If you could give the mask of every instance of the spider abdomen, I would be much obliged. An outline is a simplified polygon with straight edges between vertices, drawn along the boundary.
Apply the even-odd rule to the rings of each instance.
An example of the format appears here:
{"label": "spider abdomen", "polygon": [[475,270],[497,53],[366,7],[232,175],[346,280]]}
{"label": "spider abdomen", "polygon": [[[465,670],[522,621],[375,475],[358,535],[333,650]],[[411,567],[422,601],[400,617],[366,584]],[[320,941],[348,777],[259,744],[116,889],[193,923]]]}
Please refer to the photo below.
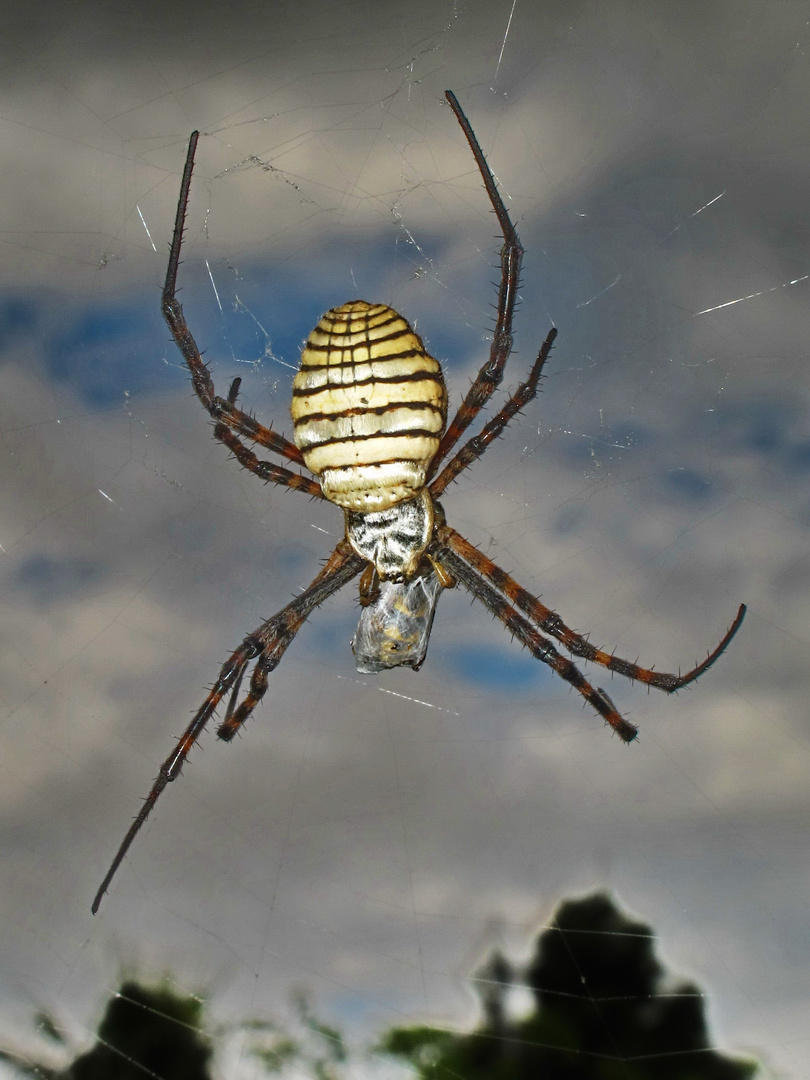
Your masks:
{"label": "spider abdomen", "polygon": [[356,300],[327,311],[308,337],[293,384],[292,416],[295,427],[295,440],[309,469],[319,477],[324,496],[345,509],[361,512],[382,511],[412,497],[424,488],[427,468],[437,451],[446,420],[446,390],[439,362],[429,355],[409,323],[389,306]]}

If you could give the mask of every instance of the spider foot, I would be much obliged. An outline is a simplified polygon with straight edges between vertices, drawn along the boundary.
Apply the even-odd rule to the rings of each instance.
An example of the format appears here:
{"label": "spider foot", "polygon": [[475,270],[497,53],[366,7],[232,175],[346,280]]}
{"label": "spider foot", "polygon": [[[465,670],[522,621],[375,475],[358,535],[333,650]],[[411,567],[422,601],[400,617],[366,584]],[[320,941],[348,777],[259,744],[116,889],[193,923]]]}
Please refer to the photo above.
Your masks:
{"label": "spider foot", "polygon": [[610,725],[623,742],[630,743],[638,737],[638,728],[622,717],[609,696],[603,688],[597,687],[594,693],[594,700],[591,702],[603,716],[606,723]]}

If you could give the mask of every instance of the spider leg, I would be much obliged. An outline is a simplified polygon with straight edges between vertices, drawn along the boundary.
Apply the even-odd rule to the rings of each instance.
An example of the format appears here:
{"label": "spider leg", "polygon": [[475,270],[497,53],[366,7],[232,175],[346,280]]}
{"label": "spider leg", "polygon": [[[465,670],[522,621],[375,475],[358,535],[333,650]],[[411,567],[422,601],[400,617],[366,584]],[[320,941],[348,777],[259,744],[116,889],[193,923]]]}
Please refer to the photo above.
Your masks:
{"label": "spider leg", "polygon": [[437,530],[440,541],[477,573],[488,580],[538,627],[562,643],[571,654],[596,663],[631,680],[671,693],[693,682],[714,664],[730,643],[740,626],[746,613],[746,606],[741,604],[733,622],[719,644],[700,664],[683,674],[656,672],[598,649],[580,635],[567,627],[557,613],[548,608],[449,526],[442,524]]}
{"label": "spider leg", "polygon": [[217,731],[218,738],[227,742],[231,741],[262,699],[267,689],[269,674],[278,666],[284,653],[313,609],[358,574],[366,564],[353,550],[345,539],[341,541],[326,566],[309,588],[264,624],[254,636],[261,642],[263,647],[252,672],[249,690],[242,702],[234,708],[230,707]]}
{"label": "spider leg", "polygon": [[176,296],[176,284],[195,155],[199,134],[195,130],[190,138],[182,180],[168,265],[162,296],[162,310],[174,340],[181,352],[191,373],[193,388],[201,403],[215,421],[302,466],[304,457],[294,444],[258,422],[248,414],[237,408],[235,403],[240,380],[235,380],[227,398],[217,397],[209,370],[186,323],[182,307]]}
{"label": "spider leg", "polygon": [[247,661],[242,667],[230,691],[230,695],[223,722],[227,724],[234,712],[237,705],[239,694],[243,679],[247,666]]}
{"label": "spider leg", "polygon": [[483,365],[454,418],[444,434],[432,464],[429,476],[434,475],[439,465],[500,384],[505,365],[512,348],[512,324],[517,294],[523,248],[496,186],[495,181],[471,126],[453,92],[448,90],[445,95],[461,127],[477,163],[486,191],[499,222],[504,241],[500,254],[501,270],[495,325],[489,358]]}
{"label": "spider leg", "polygon": [[552,644],[537,631],[486,579],[481,577],[449,547],[440,544],[435,553],[458,581],[494,615],[536,658],[549,666],[563,679],[573,686],[592,707],[613,729],[622,741],[629,743],[637,737],[638,729],[620,715],[607,693],[601,688],[594,688],[585,678],[571,660],[559,654]]}
{"label": "spider leg", "polygon": [[[238,687],[250,661],[258,657],[257,666],[261,665],[265,674],[275,666],[309,614],[318,606],[360,572],[364,563],[353,551],[347,541],[341,540],[321,571],[307,588],[282,610],[268,620],[254,633],[248,636],[224,664],[212,689],[163,764],[144,803],[126,834],[93,900],[92,913],[96,913],[103,897],[136,836],[166,786],[179,776],[191,750],[223,697],[230,692],[238,693]],[[262,696],[251,693],[235,711],[230,703],[224,724],[231,724],[235,731]]]}
{"label": "spider leg", "polygon": [[213,436],[229,448],[241,465],[267,482],[271,482],[288,487],[294,490],[300,490],[314,497],[325,498],[319,483],[310,478],[259,458],[221,421],[215,425]]}
{"label": "spider leg", "polygon": [[277,666],[283,653],[291,642],[306,617],[301,617],[296,626],[292,619],[285,625],[283,634],[279,634],[271,649],[261,654],[257,660],[251,676],[250,689],[242,702],[237,705],[238,692],[234,694],[231,704],[222,722],[217,729],[217,738],[229,743],[240,730],[242,726],[262,699],[267,689],[269,673]]}
{"label": "spider leg", "polygon": [[435,480],[430,485],[431,494],[437,499],[461,471],[482,455],[487,448],[503,431],[512,418],[526,406],[537,394],[539,381],[543,368],[557,334],[556,328],[551,328],[527,379],[521,384],[498,413],[485,425],[481,432],[461,447]]}

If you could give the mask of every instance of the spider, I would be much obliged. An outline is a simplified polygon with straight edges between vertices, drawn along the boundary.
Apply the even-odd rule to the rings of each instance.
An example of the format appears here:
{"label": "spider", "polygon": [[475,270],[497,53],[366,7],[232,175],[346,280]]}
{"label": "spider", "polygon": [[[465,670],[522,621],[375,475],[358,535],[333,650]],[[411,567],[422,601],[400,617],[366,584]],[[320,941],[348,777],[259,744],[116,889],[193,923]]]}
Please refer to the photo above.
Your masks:
{"label": "spider", "polygon": [[[425,657],[436,605],[443,590],[461,583],[536,657],[574,687],[625,743],[636,739],[637,728],[621,716],[604,689],[590,685],[573,661],[559,653],[551,638],[572,655],[670,694],[693,682],[719,658],[739,628],[747,609],[741,605],[729,630],[706,659],[683,675],[659,673],[596,648],[448,525],[438,499],[450,483],[482,454],[535,395],[557,331],[551,328],[526,379],[476,435],[457,448],[458,441],[499,386],[512,345],[512,328],[523,249],[475,135],[454,93],[445,95],[470,147],[503,236],[495,325],[488,359],[447,427],[447,397],[442,370],[405,319],[388,306],[356,300],[327,311],[307,339],[293,384],[294,443],[277,434],[237,407],[240,379],[233,380],[226,398],[216,395],[210,373],[189,330],[175,292],[198,133],[190,135],[162,299],[162,312],[190,371],[193,390],[214,421],[214,434],[246,469],[263,479],[339,505],[345,513],[345,534],[308,588],[244,639],[222,667],[215,684],[167,759],[117,852],[92,904],[94,914],[137,834],[166,786],[178,777],[190,751],[223,698],[229,698],[217,735],[230,742],[265,695],[269,676],[311,612],[359,574],[360,619],[352,644],[358,670],[369,673],[398,666],[420,667]],[[309,470],[311,477],[257,457],[243,438]],[[249,689],[239,701],[242,678],[252,663]]]}

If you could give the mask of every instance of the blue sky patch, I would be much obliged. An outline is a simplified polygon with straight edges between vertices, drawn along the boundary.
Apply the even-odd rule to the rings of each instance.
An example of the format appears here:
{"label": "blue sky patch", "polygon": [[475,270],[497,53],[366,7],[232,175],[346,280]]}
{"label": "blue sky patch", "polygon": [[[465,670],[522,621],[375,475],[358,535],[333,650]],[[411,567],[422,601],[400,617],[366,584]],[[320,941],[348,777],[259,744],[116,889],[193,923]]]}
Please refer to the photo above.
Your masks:
{"label": "blue sky patch", "polygon": [[48,357],[49,372],[58,381],[68,383],[76,396],[92,406],[103,408],[122,401],[126,392],[132,395],[172,385],[171,370],[164,361],[167,354],[166,340],[168,333],[161,317],[157,299],[149,297],[150,301],[91,308],[84,305],[69,324],[70,328],[51,342]]}
{"label": "blue sky patch", "polygon": [[489,690],[503,690],[520,691],[537,685],[546,673],[551,677],[551,671],[518,644],[514,643],[513,649],[495,648],[472,644],[442,648],[442,662],[453,675],[463,683]]}
{"label": "blue sky patch", "polygon": [[670,493],[688,500],[705,499],[711,492],[713,486],[708,479],[695,471],[685,467],[666,470],[663,474],[663,481]]}
{"label": "blue sky patch", "polygon": [[798,472],[802,472],[810,470],[810,439],[806,439],[798,442],[788,448],[786,459],[788,468],[792,471]]}
{"label": "blue sky patch", "polygon": [[36,307],[34,303],[19,297],[8,297],[0,301],[0,354],[6,352],[17,338],[24,332],[29,334],[36,321]]}
{"label": "blue sky patch", "polygon": [[12,579],[12,587],[18,591],[27,593],[34,602],[43,606],[48,606],[65,598],[83,594],[104,577],[104,569],[97,563],[78,558],[55,559],[43,553],[27,557],[16,569]]}
{"label": "blue sky patch", "polygon": [[574,534],[579,531],[584,524],[587,517],[587,512],[585,506],[581,504],[566,504],[556,517],[553,523],[555,533],[562,536]]}

